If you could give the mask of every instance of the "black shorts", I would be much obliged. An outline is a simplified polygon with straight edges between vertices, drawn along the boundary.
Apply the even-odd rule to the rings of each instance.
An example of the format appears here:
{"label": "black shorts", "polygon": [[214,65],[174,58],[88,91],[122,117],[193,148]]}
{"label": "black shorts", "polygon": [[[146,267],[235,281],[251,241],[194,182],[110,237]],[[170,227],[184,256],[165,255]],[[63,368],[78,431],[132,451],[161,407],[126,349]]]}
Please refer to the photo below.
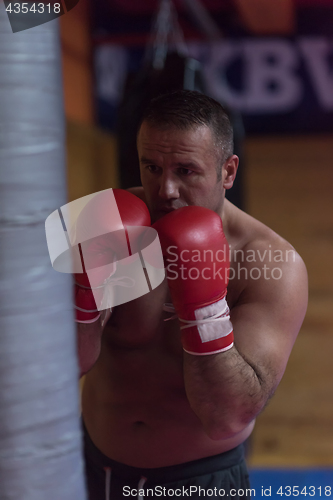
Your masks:
{"label": "black shorts", "polygon": [[221,454],[177,465],[158,468],[137,468],[117,462],[105,456],[92,442],[85,427],[83,425],[84,439],[84,451],[86,467],[86,476],[89,495],[89,500],[113,500],[138,499],[144,500],[154,499],[185,498],[196,500],[207,498],[223,498],[240,499],[250,498],[250,492],[249,477],[244,458],[243,445]]}

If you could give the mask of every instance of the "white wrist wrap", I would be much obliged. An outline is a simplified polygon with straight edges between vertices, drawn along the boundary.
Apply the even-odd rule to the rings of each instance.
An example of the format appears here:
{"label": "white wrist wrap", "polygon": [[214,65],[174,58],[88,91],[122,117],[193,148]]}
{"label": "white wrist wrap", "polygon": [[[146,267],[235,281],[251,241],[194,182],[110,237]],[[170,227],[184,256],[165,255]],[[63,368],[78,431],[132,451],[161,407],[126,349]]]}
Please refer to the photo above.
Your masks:
{"label": "white wrist wrap", "polygon": [[205,307],[195,310],[196,321],[185,321],[181,319],[179,320],[187,324],[180,328],[183,329],[192,326],[197,326],[198,331],[202,342],[208,342],[220,338],[225,337],[233,331],[233,326],[230,320],[230,312],[225,296],[222,300]]}

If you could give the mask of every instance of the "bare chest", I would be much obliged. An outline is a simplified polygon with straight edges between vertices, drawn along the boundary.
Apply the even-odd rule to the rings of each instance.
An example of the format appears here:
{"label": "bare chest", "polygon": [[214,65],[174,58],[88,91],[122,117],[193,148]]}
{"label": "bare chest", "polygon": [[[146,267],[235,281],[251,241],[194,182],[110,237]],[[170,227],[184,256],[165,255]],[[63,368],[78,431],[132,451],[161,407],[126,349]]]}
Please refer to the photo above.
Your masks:
{"label": "bare chest", "polygon": [[183,378],[183,351],[180,339],[179,323],[177,319],[169,319],[173,314],[163,311],[163,303],[171,302],[166,280],[158,288],[146,295],[114,309],[103,335],[101,355],[92,372],[99,373],[99,386],[104,395],[105,400],[110,401],[110,397],[117,406],[131,406],[130,413],[137,412],[138,420],[143,420],[149,418],[146,414],[148,407],[150,412],[156,412],[156,408],[160,407],[166,412],[166,405],[170,407],[172,401],[177,400],[175,407],[179,407],[179,401],[186,401]]}
{"label": "bare chest", "polygon": [[[113,312],[104,333],[104,343],[112,349],[124,350],[128,349],[130,350],[151,349],[155,351],[161,351],[171,355],[181,356],[182,352],[179,323],[177,318],[172,318],[175,314],[165,311],[164,305],[172,303],[166,279],[162,284],[150,293],[115,308]],[[238,299],[242,285],[237,279],[232,279],[229,283],[227,299],[230,309],[235,305]]]}
{"label": "bare chest", "polygon": [[139,298],[117,307],[113,311],[104,333],[105,343],[111,348],[121,350],[132,349],[136,350],[141,349],[145,349],[158,348],[162,346],[168,351],[174,350],[179,326],[177,320],[169,320],[172,314],[165,312],[163,305],[171,302],[166,279],[159,287],[147,294]]}

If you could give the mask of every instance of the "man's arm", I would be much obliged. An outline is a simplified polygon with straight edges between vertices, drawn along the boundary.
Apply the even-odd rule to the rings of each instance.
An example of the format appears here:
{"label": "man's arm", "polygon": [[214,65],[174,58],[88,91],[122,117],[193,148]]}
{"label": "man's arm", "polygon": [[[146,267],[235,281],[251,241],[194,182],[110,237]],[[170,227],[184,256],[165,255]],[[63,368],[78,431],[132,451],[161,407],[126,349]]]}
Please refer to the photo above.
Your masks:
{"label": "man's arm", "polygon": [[184,373],[187,396],[193,410],[201,420],[208,435],[213,439],[222,439],[237,434],[258,415],[274,392],[283,375],[291,350],[303,321],[306,310],[308,289],[306,268],[302,260],[295,252],[295,261],[277,263],[260,263],[272,267],[281,266],[282,274],[281,279],[269,279],[249,280],[235,307],[231,310],[231,319],[234,330],[235,344],[230,350],[207,356],[198,356],[184,353]]}
{"label": "man's arm", "polygon": [[81,323],[77,322],[77,348],[80,372],[80,378],[88,372],[95,364],[99,356],[101,348],[101,340],[104,329],[111,315],[110,309],[101,312],[101,314],[98,320],[92,323]]}
{"label": "man's arm", "polygon": [[[132,248],[128,244],[128,237],[127,228],[141,226],[145,227],[150,226],[150,217],[148,209],[142,201],[132,194],[124,190],[116,189],[99,192],[86,204],[76,221],[74,234],[80,247],[80,252],[83,272],[74,275],[75,283],[75,301],[77,328],[77,341],[80,370],[80,376],[84,375],[93,367],[99,356],[101,348],[101,339],[104,328],[111,315],[112,296],[110,290],[112,286],[112,277],[116,271],[117,261],[129,255]],[[99,310],[103,304],[103,310]]]}

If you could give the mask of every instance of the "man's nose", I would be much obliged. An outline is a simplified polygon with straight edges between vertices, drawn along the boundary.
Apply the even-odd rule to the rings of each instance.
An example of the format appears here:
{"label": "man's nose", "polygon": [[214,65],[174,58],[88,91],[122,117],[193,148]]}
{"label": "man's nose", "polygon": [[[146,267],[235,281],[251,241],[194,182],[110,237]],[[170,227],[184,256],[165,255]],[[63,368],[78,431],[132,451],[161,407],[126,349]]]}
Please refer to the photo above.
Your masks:
{"label": "man's nose", "polygon": [[165,173],[161,176],[160,180],[159,193],[160,198],[167,200],[170,199],[174,199],[179,198],[179,187],[176,179],[173,179],[171,175]]}

